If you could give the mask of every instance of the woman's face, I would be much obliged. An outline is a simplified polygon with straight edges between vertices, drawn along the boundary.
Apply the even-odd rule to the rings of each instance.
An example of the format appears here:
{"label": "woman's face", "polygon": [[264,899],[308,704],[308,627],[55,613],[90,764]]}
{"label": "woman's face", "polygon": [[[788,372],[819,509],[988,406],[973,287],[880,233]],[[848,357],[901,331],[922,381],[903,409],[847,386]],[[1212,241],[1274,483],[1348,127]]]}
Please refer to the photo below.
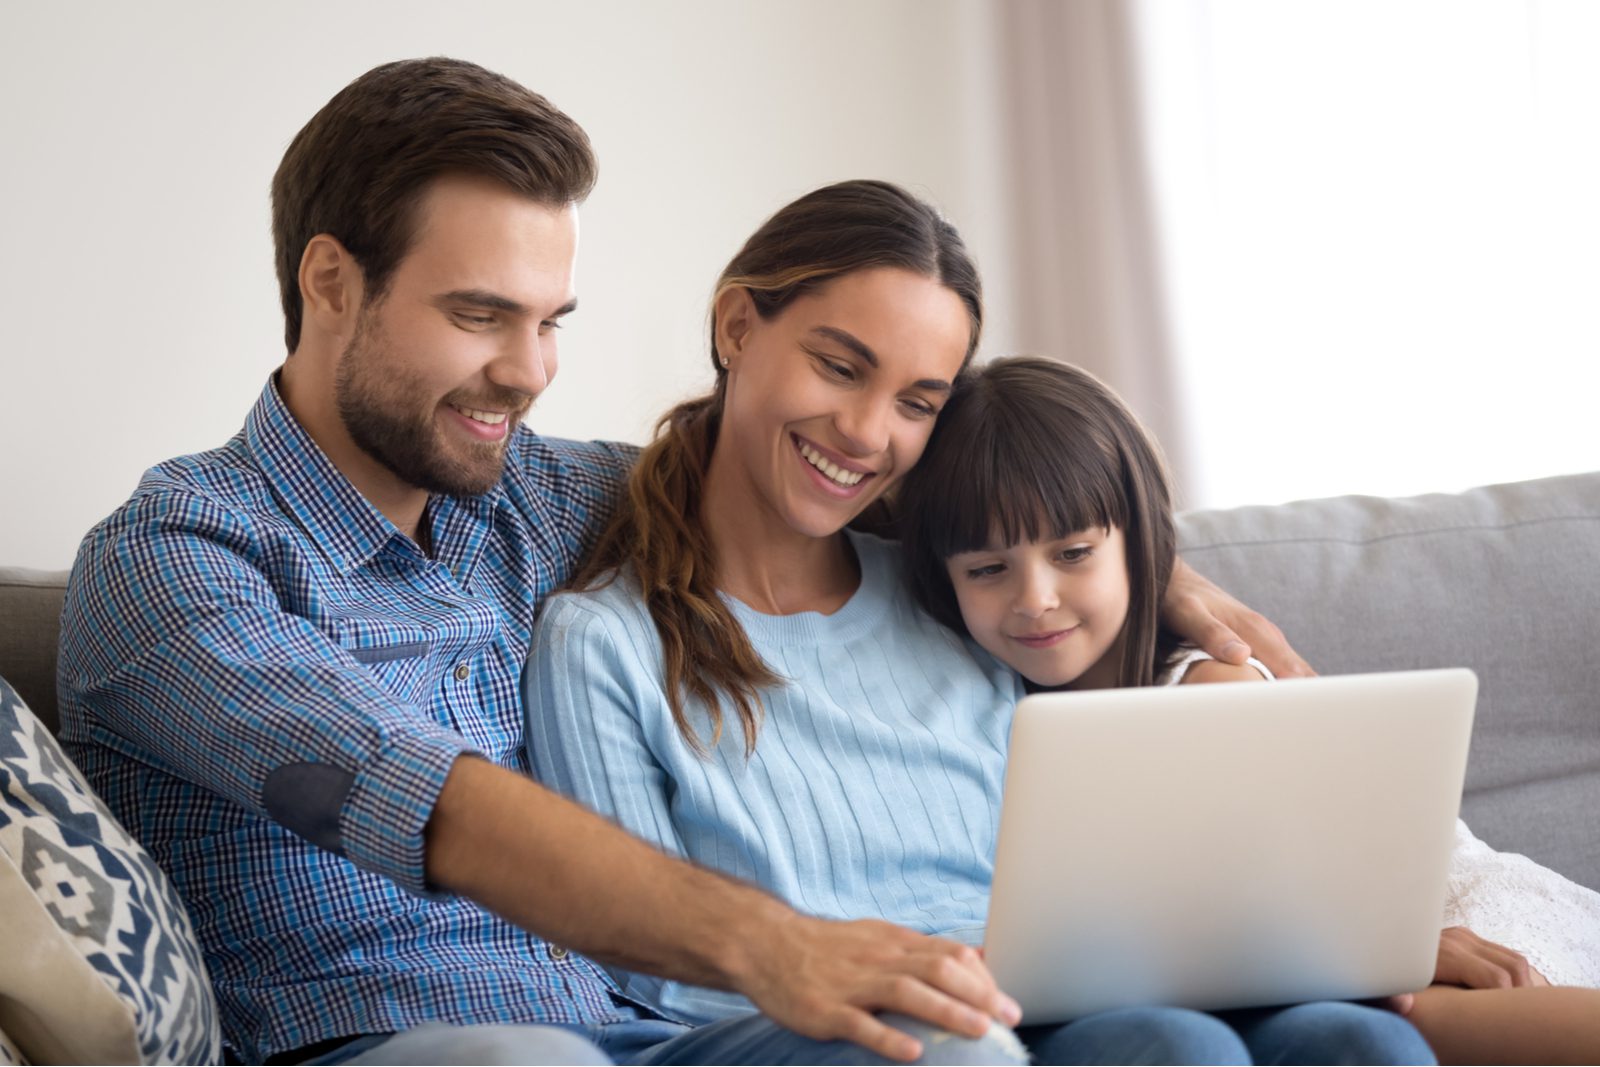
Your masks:
{"label": "woman's face", "polygon": [[955,293],[933,279],[900,268],[872,268],[845,275],[796,300],[770,320],[761,320],[744,289],[727,290],[717,302],[717,351],[729,361],[726,404],[714,462],[743,483],[755,508],[765,509],[793,530],[816,538],[834,535],[916,463],[966,355],[971,326],[965,305]]}

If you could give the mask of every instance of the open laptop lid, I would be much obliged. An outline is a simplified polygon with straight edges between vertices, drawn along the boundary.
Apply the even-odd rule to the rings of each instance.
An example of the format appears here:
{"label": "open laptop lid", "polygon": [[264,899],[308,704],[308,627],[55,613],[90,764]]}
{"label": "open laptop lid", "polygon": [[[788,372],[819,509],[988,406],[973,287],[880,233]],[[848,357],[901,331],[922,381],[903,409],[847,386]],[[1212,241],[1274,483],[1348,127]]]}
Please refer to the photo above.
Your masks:
{"label": "open laptop lid", "polygon": [[1421,989],[1433,978],[1454,823],[1459,807],[1477,687],[1472,671],[1453,669],[1254,683],[1232,683],[1032,695],[1019,704],[1013,725],[985,949],[999,986],[1020,1001],[1026,1023],[1053,1022],[1120,1005],[1158,1003],[1209,1009],[1376,996]]}

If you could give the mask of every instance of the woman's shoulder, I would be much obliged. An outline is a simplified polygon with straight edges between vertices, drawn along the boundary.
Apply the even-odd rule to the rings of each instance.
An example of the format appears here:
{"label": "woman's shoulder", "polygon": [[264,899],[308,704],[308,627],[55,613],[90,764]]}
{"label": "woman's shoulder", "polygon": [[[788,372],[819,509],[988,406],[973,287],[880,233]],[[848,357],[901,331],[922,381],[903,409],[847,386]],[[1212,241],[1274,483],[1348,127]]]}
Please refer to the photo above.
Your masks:
{"label": "woman's shoulder", "polygon": [[577,626],[595,626],[609,630],[634,627],[642,620],[649,623],[648,611],[638,580],[627,567],[620,572],[602,579],[602,583],[583,589],[565,589],[549,596],[539,609],[538,626],[542,632],[557,627],[564,630]]}

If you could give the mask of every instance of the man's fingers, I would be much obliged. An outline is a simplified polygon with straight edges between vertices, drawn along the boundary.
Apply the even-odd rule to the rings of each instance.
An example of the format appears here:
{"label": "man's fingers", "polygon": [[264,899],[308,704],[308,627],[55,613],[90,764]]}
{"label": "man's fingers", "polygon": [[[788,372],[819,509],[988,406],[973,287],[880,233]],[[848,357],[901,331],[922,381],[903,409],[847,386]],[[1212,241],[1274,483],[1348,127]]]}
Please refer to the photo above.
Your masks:
{"label": "man's fingers", "polygon": [[845,1008],[832,1033],[817,1035],[825,1039],[839,1038],[866,1048],[888,1059],[900,1062],[909,1062],[918,1059],[922,1053],[922,1043],[910,1035],[884,1023],[865,1010]]}
{"label": "man's fingers", "polygon": [[983,961],[979,950],[964,946],[952,951],[935,953],[914,971],[928,985],[977,1010],[983,1016],[982,1025],[986,1028],[991,1017],[1013,1027],[1020,1020],[1021,1010],[1014,1000],[999,990]]}
{"label": "man's fingers", "polygon": [[915,1017],[947,1031],[975,1038],[983,1036],[988,1030],[990,1017],[982,1011],[941,991],[922,979],[908,974],[902,974],[888,979],[872,1006],[880,1010],[892,1011]]}

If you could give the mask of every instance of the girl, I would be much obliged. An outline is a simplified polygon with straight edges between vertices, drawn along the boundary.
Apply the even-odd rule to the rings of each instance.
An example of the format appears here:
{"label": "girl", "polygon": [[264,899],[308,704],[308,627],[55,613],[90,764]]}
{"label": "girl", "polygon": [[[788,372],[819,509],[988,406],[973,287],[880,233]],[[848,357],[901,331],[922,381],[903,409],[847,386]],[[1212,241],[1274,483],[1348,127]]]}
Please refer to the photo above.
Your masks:
{"label": "girl", "polygon": [[[935,617],[1016,670],[1031,688],[1095,688],[1271,678],[1264,665],[1226,665],[1182,644],[1162,628],[1157,610],[1175,559],[1176,539],[1166,478],[1155,447],[1114,393],[1088,373],[1048,359],[1018,358],[995,361],[965,376],[943,412],[922,460],[901,487],[904,560],[916,599]],[[1447,1062],[1590,1062],[1600,1051],[1600,989],[1552,988],[1549,983],[1600,986],[1600,896],[1520,857],[1494,854],[1460,824],[1452,877],[1452,927],[1443,936],[1437,985],[1417,995],[1409,1016]],[[1479,939],[1465,929],[1475,912],[1516,909],[1479,888],[1496,884],[1536,894],[1566,910],[1522,927],[1523,947],[1541,966],[1535,971],[1519,953]],[[1501,982],[1512,987],[1492,990],[1460,987]],[[1521,913],[1538,913],[1532,897]]]}
{"label": "girl", "polygon": [[[529,759],[537,775],[663,848],[762,885],[803,911],[837,918],[874,918],[977,944],[985,915],[1010,711],[1022,688],[1013,673],[918,610],[903,586],[895,546],[844,527],[917,463],[934,422],[975,347],[982,313],[976,272],[955,231],[928,206],[884,182],[847,182],[817,191],[782,209],[755,234],[723,273],[712,306],[713,392],[671,410],[635,468],[627,504],[575,583],[579,592],[552,598],[540,619],[524,684]],[[1250,1046],[1216,1017],[1172,1008],[1135,1008],[1023,1034],[1040,1062],[1245,1062],[1255,1053],[1358,1062],[1419,1062],[1429,1056],[1415,1030],[1392,1014],[1344,1005],[1314,1005],[1277,1013]],[[624,992],[681,1021],[704,1022],[751,1009],[732,995],[617,971]]]}

